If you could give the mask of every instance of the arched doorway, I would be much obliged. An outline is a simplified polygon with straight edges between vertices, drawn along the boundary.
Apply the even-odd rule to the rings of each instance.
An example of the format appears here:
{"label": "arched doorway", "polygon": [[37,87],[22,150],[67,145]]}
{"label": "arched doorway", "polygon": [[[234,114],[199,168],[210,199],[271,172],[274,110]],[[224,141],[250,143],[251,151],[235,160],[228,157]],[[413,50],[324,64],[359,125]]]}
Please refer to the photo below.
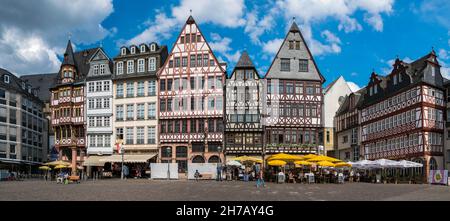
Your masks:
{"label": "arched doorway", "polygon": [[430,170],[437,170],[438,168],[437,163],[434,157],[431,157],[429,162],[429,166]]}
{"label": "arched doorway", "polygon": [[202,156],[198,155],[196,156],[192,159],[192,163],[205,163],[205,160]]}
{"label": "arched doorway", "polygon": [[208,163],[219,163],[220,162],[220,158],[218,156],[214,155],[215,156],[211,156],[208,160]]}

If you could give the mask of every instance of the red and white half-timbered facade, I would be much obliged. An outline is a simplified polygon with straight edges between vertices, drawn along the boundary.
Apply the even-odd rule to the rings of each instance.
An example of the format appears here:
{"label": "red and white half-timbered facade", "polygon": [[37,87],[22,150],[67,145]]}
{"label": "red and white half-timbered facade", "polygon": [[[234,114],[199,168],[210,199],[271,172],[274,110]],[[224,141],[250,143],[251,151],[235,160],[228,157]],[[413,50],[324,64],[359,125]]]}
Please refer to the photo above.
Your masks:
{"label": "red and white half-timbered facade", "polygon": [[205,39],[194,19],[190,16],[180,32],[166,61],[158,74],[159,88],[158,100],[159,104],[159,142],[160,148],[159,161],[164,162],[176,160],[179,166],[180,172],[184,172],[188,162],[200,163],[205,162],[218,162],[223,156],[219,153],[223,148],[223,86],[225,78],[225,65],[219,63]]}
{"label": "red and white half-timbered facade", "polygon": [[440,66],[433,50],[431,53],[411,63],[406,63],[398,59],[394,63],[392,72],[387,76],[383,77],[373,73],[367,88],[360,114],[362,147],[361,151],[365,158],[371,160],[383,158],[399,160],[403,159],[416,161],[424,164],[424,169],[419,172],[426,176],[430,170],[443,168],[444,134],[444,119],[445,107],[443,79],[440,73]]}

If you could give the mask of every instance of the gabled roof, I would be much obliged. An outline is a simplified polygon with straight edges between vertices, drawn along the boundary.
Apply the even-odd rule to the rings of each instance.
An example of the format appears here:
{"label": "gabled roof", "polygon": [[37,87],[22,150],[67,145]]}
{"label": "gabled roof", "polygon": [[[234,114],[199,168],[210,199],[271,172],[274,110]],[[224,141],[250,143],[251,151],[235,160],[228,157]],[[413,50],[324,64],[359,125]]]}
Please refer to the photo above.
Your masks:
{"label": "gabled roof", "polygon": [[225,78],[226,76],[226,71],[222,66],[226,65],[226,63],[224,62],[219,62],[213,51],[200,28],[192,16],[193,15],[189,16],[186,22],[181,29],[178,35],[177,36],[176,40],[175,40],[170,52],[169,51],[168,56],[165,60],[163,64],[159,70],[157,74],[158,78],[161,74],[161,73],[165,68],[168,64],[170,59],[169,58],[171,54],[173,54],[174,49],[178,43],[178,40],[183,31],[186,27],[186,25],[195,24],[196,27],[198,31],[204,40],[204,41],[209,49],[216,64],[218,64],[219,69],[225,74]]}
{"label": "gabled roof", "polygon": [[[318,68],[316,63],[298,26],[295,22],[293,22],[284,40],[272,62],[264,78],[285,79],[312,80],[321,81],[321,83],[325,82],[325,79]],[[302,59],[307,59],[311,61],[312,65],[308,65],[308,72],[302,72],[298,71],[298,68],[293,68],[288,72],[284,71],[280,71],[281,58]],[[290,50],[288,45],[290,40],[300,41],[300,50]],[[291,61],[291,67],[296,67],[292,63]]]}
{"label": "gabled roof", "polygon": [[255,68],[255,67],[252,62],[247,52],[248,51],[243,51],[243,52],[240,57],[235,67],[236,68]]}

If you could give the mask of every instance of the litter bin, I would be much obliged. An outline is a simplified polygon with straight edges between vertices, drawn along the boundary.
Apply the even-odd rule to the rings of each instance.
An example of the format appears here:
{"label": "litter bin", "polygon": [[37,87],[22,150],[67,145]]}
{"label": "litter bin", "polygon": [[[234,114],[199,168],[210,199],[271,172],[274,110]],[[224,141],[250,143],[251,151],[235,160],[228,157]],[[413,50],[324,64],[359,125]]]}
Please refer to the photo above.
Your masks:
{"label": "litter bin", "polygon": [[308,176],[308,182],[309,184],[314,183],[315,183],[315,178],[313,173],[309,173]]}
{"label": "litter bin", "polygon": [[277,177],[277,183],[284,183],[285,181],[285,176],[282,174],[278,174]]}

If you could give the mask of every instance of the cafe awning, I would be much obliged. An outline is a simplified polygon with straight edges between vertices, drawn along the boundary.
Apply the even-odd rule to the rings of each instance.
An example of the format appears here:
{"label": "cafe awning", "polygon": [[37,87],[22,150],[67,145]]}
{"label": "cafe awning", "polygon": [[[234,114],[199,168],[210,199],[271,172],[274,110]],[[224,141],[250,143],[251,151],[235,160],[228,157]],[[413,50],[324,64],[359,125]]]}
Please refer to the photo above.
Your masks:
{"label": "cafe awning", "polygon": [[[156,156],[158,154],[154,153],[156,154],[132,154],[134,155],[129,154],[125,154],[124,156],[124,160],[123,162],[128,163],[145,163],[150,159]],[[106,162],[108,162],[115,163],[122,162],[122,158],[122,156],[120,155],[110,155],[112,156],[104,157],[98,161],[105,163]]]}
{"label": "cafe awning", "polygon": [[83,166],[104,166],[105,162],[100,162],[100,160],[106,157],[108,157],[109,156],[104,156],[90,155],[92,156],[88,156],[83,163]]}

